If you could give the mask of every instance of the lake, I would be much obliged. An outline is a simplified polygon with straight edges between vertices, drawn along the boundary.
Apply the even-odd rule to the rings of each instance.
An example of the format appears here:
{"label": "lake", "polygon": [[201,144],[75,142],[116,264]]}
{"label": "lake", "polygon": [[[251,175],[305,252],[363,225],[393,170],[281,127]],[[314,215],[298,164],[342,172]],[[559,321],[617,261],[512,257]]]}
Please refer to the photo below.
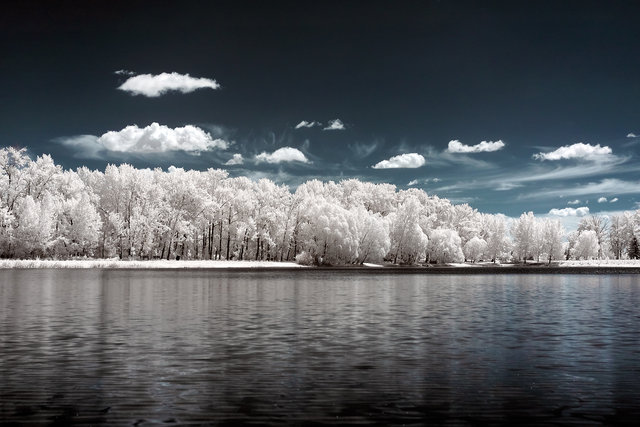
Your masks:
{"label": "lake", "polygon": [[0,422],[32,423],[138,425],[153,423],[278,424],[515,424],[633,424],[640,415],[640,276],[631,275],[446,275],[375,273],[323,270],[242,272],[192,270],[0,270]]}

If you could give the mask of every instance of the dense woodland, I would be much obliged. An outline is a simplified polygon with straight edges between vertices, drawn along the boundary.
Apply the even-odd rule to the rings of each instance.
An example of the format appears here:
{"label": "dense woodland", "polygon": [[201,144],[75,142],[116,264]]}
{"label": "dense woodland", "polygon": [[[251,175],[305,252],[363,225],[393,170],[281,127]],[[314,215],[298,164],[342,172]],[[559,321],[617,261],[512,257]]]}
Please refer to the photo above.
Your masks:
{"label": "dense woodland", "polygon": [[567,235],[559,221],[547,218],[536,218],[530,211],[513,220],[504,216],[480,213],[466,204],[452,204],[449,200],[428,195],[420,189],[397,190],[394,185],[363,182],[353,179],[336,182],[307,181],[293,192],[265,178],[255,182],[245,177],[230,178],[225,170],[194,171],[171,167],[168,171],[135,168],[127,164],[107,166],[104,172],[83,167],[74,171],[61,169],[47,154],[30,160],[25,149],[3,148],[0,152],[0,258],[73,258],[77,257],[139,259],[295,260],[300,263],[337,265],[384,261],[400,264],[494,261],[501,262],[534,260],[544,262],[561,259],[639,258],[637,237],[640,227],[640,210],[612,217],[588,216],[581,220],[578,230]]}

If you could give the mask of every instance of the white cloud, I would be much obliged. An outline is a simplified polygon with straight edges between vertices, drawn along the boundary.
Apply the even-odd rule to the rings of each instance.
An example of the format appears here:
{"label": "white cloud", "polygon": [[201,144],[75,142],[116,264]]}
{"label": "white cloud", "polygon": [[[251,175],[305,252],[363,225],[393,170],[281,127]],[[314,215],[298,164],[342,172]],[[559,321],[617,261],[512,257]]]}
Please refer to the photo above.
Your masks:
{"label": "white cloud", "polygon": [[125,75],[130,76],[135,75],[135,72],[123,69],[113,72],[118,75]]}
{"label": "white cloud", "polygon": [[311,128],[316,126],[320,126],[323,124],[322,123],[314,121],[311,121],[309,122],[305,120],[303,120],[295,126],[295,129],[306,128]]}
{"label": "white cloud", "polygon": [[576,205],[581,203],[582,202],[578,199],[574,199],[576,200],[568,201],[567,204],[570,205]]}
{"label": "white cloud", "polygon": [[632,132],[631,132],[627,134],[627,138],[637,138],[638,136]]}
{"label": "white cloud", "polygon": [[616,198],[614,198],[610,200],[609,203],[614,203],[618,201],[620,199]]}
{"label": "white cloud", "polygon": [[234,156],[226,162],[225,165],[231,166],[234,165],[242,165],[244,161],[242,154],[238,153],[232,155]]}
{"label": "white cloud", "polygon": [[273,163],[292,162],[310,163],[306,156],[299,150],[295,148],[289,147],[283,147],[276,150],[272,153],[268,153],[264,152],[256,156],[256,161],[261,162]]}
{"label": "white cloud", "polygon": [[598,198],[597,202],[599,203],[603,203],[607,202],[607,198],[605,197],[602,197]]}
{"label": "white cloud", "polygon": [[419,181],[415,179],[413,180],[412,180],[406,185],[408,186],[412,186],[417,185]]}
{"label": "white cloud", "polygon": [[403,168],[417,168],[423,166],[426,162],[425,158],[421,155],[417,153],[408,153],[394,156],[387,160],[382,160],[371,168],[378,169]]}
{"label": "white cloud", "polygon": [[570,145],[563,146],[553,151],[545,153],[541,152],[533,155],[533,158],[540,160],[549,160],[551,161],[565,159],[581,159],[596,160],[600,158],[606,158],[612,154],[611,148],[607,146],[601,147],[600,144],[594,145],[582,143],[578,143]]}
{"label": "white cloud", "polygon": [[97,141],[98,137],[94,135],[79,135],[75,136],[55,138],[53,141],[61,144],[73,150],[74,151],[73,158],[96,159],[101,159],[104,157],[99,153],[104,150],[104,146]]}
{"label": "white cloud", "polygon": [[571,216],[575,216],[580,217],[585,216],[589,214],[589,208],[587,207],[571,208],[567,207],[562,209],[551,209],[548,214],[550,215],[564,217]]}
{"label": "white cloud", "polygon": [[189,125],[182,127],[170,128],[155,122],[141,129],[136,125],[128,126],[119,131],[111,131],[100,136],[96,141],[108,150],[119,152],[156,153],[175,151],[183,151],[195,154],[215,148],[224,149],[228,148],[229,143],[222,139],[213,139],[210,134],[195,126]]}
{"label": "white cloud", "polygon": [[328,126],[322,129],[324,130],[343,130],[345,129],[345,125],[343,123],[340,119],[336,119],[334,120],[330,120]]}
{"label": "white cloud", "polygon": [[472,146],[463,144],[458,140],[453,140],[448,143],[448,147],[446,151],[450,153],[470,153],[489,152],[493,152],[502,149],[505,145],[501,140],[495,141],[483,141],[478,144]]}
{"label": "white cloud", "polygon": [[189,93],[202,88],[218,89],[221,86],[214,80],[206,78],[196,78],[192,77],[188,74],[181,74],[173,72],[171,73],[162,73],[158,75],[146,74],[139,75],[128,78],[118,89],[129,92],[134,95],[143,95],[149,97],[157,97],[169,91],[178,91],[184,93]]}

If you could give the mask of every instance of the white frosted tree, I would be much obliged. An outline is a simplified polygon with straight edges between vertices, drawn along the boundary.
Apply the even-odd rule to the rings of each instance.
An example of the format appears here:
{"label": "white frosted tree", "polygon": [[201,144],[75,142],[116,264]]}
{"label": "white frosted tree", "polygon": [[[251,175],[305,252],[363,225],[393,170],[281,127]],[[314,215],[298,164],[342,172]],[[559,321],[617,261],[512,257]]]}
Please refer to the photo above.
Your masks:
{"label": "white frosted tree", "polygon": [[428,243],[428,238],[420,226],[420,219],[421,205],[417,197],[409,196],[401,205],[395,214],[390,215],[391,224],[390,231],[391,248],[389,257],[394,263],[413,264],[419,260],[420,256],[424,254]]}
{"label": "white frosted tree", "polygon": [[388,220],[378,213],[374,213],[367,211],[362,205],[361,207],[352,209],[352,213],[357,219],[355,224],[357,229],[358,243],[358,254],[357,263],[360,264],[367,262],[381,262],[390,249],[389,226]]}
{"label": "white frosted tree", "polygon": [[14,232],[15,251],[18,256],[26,257],[35,256],[45,256],[52,241],[54,223],[55,207],[54,202],[51,196],[46,194],[42,201],[36,201],[32,196],[27,196],[19,200],[17,208],[17,226]]}
{"label": "white frosted tree", "polygon": [[0,257],[9,257],[12,252],[12,238],[14,234],[14,223],[15,219],[13,213],[5,206],[0,206]]}
{"label": "white frosted tree", "polygon": [[532,212],[524,213],[512,223],[511,232],[513,242],[513,248],[515,257],[526,263],[527,258],[533,255],[534,247],[536,244],[536,221]]}
{"label": "white frosted tree", "polygon": [[507,231],[507,221],[504,215],[500,215],[482,214],[481,233],[481,237],[487,242],[486,257],[495,263],[496,261],[508,258],[511,247],[511,243]]}
{"label": "white frosted tree", "polygon": [[591,215],[582,218],[578,226],[577,231],[580,233],[586,230],[591,230],[596,233],[598,248],[597,258],[602,259],[606,250],[609,225],[609,221],[606,216],[598,215]]}
{"label": "white frosted tree", "polygon": [[475,236],[466,243],[463,248],[463,253],[466,260],[469,260],[474,263],[482,258],[486,251],[488,246],[485,240]]}
{"label": "white frosted tree", "polygon": [[461,239],[455,230],[449,229],[436,229],[431,231],[427,248],[428,259],[433,262],[440,263],[462,262],[464,259],[464,255],[461,246]]}
{"label": "white frosted tree", "polygon": [[579,233],[575,245],[573,249],[573,257],[578,260],[588,260],[593,259],[598,257],[599,249],[598,239],[597,234],[594,230],[586,230]]}
{"label": "white frosted tree", "polygon": [[548,263],[550,264],[552,260],[557,260],[562,258],[564,249],[563,243],[565,234],[565,231],[560,221],[547,218],[541,222],[540,240],[541,244],[541,253],[546,254]]}

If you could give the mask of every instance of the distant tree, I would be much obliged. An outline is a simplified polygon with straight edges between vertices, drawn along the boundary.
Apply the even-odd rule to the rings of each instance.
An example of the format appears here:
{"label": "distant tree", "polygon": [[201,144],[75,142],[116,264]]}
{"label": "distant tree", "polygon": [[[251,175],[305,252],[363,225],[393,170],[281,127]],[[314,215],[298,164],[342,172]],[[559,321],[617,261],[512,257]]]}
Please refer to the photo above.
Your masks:
{"label": "distant tree", "polygon": [[457,232],[451,229],[437,229],[431,231],[427,248],[428,259],[437,263],[461,262],[464,260],[464,256],[461,246],[461,240]]}
{"label": "distant tree", "polygon": [[610,218],[609,238],[610,248],[613,255],[615,259],[621,259],[625,246],[628,241],[625,237],[624,216],[622,215],[615,215]]}
{"label": "distant tree", "polygon": [[540,240],[541,242],[541,252],[546,254],[548,263],[550,264],[552,260],[560,259],[563,255],[563,239],[565,232],[559,220],[553,220],[546,218],[541,224]]}
{"label": "distant tree", "polygon": [[397,212],[392,216],[390,232],[391,245],[390,258],[394,263],[412,264],[418,261],[419,257],[424,254],[428,243],[428,238],[424,233],[420,225],[420,218],[421,206],[420,202],[416,197],[410,196],[400,206]]}
{"label": "distant tree", "polygon": [[519,218],[515,220],[511,228],[511,232],[513,239],[513,248],[516,257],[526,263],[527,258],[532,255],[536,241],[536,225],[535,218],[532,212],[523,213]]}
{"label": "distant tree", "polygon": [[631,238],[629,245],[628,254],[630,259],[640,259],[640,249],[639,245],[638,240],[635,235]]}
{"label": "distant tree", "polygon": [[487,243],[485,240],[475,236],[466,243],[463,248],[463,253],[466,260],[469,260],[474,263],[478,260],[483,256],[487,249]]}
{"label": "distant tree", "polygon": [[606,248],[607,240],[607,236],[609,228],[609,221],[607,217],[599,215],[590,215],[581,219],[577,231],[580,233],[586,230],[591,230],[596,233],[598,248],[597,258],[602,259]]}
{"label": "distant tree", "polygon": [[574,258],[579,260],[582,259],[586,260],[593,259],[598,257],[599,250],[599,246],[596,232],[593,230],[586,230],[581,232],[578,236],[576,243],[573,249],[573,254]]}
{"label": "distant tree", "polygon": [[482,217],[481,232],[480,236],[487,242],[486,256],[493,262],[495,263],[497,259],[504,258],[507,256],[511,246],[510,240],[507,231],[507,223],[504,215],[499,215],[483,214]]}

